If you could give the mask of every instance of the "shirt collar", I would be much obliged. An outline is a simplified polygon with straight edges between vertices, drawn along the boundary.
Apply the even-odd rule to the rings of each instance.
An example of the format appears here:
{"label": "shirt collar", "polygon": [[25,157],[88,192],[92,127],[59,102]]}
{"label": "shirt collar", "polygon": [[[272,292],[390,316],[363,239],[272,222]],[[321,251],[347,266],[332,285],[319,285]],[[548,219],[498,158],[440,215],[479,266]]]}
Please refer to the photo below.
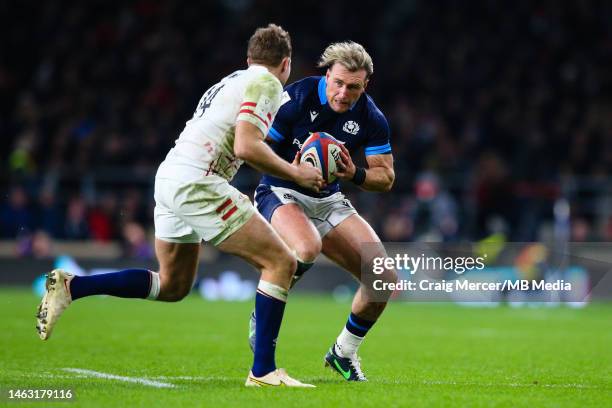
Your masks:
{"label": "shirt collar", "polygon": [[268,72],[268,70],[265,66],[253,63],[252,64],[248,66],[248,70],[257,71]]}
{"label": "shirt collar", "polygon": [[328,103],[326,93],[326,77],[322,76],[319,81],[318,88],[318,94],[321,105],[325,105]]}

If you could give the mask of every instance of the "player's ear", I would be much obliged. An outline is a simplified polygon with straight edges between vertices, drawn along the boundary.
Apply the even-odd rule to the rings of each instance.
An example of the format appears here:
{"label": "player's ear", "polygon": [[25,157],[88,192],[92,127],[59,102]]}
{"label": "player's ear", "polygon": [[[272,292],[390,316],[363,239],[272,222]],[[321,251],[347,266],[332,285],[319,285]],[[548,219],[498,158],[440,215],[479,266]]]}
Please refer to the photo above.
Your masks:
{"label": "player's ear", "polygon": [[289,71],[291,67],[291,57],[284,57],[281,63],[281,72],[284,72],[282,73]]}
{"label": "player's ear", "polygon": [[363,89],[365,90],[367,88],[369,81],[369,79],[366,79],[364,83],[364,85]]}

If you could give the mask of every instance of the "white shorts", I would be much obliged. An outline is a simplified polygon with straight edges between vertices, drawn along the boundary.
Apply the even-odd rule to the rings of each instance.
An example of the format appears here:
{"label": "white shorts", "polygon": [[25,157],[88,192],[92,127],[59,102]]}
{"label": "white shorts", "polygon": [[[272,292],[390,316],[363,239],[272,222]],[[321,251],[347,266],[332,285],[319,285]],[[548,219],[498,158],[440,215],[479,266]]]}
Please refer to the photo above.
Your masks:
{"label": "white shorts", "polygon": [[287,188],[260,184],[256,190],[255,195],[255,200],[257,209],[270,223],[274,211],[280,206],[285,204],[292,203],[298,204],[317,229],[321,237],[325,236],[328,232],[350,216],[358,213],[347,198],[340,191],[327,197],[319,198],[312,197]]}
{"label": "white shorts", "polygon": [[211,175],[187,182],[166,178],[156,177],[154,198],[156,203],[154,211],[155,237],[164,241],[178,243],[199,243],[203,240],[218,245],[244,225],[256,211],[248,197],[229,184],[224,178],[215,175]]}

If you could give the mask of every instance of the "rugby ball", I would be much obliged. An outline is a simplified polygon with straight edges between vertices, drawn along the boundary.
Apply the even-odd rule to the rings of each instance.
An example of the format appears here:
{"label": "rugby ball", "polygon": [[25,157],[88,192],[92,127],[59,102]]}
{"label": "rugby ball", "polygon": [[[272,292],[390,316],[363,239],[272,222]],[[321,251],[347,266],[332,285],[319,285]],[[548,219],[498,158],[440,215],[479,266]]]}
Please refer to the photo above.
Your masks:
{"label": "rugby ball", "polygon": [[304,142],[301,149],[301,163],[308,163],[321,170],[322,175],[326,182],[331,183],[337,179],[333,174],[337,170],[336,162],[341,160],[340,155],[341,150],[339,141],[329,134],[324,132],[314,132]]}

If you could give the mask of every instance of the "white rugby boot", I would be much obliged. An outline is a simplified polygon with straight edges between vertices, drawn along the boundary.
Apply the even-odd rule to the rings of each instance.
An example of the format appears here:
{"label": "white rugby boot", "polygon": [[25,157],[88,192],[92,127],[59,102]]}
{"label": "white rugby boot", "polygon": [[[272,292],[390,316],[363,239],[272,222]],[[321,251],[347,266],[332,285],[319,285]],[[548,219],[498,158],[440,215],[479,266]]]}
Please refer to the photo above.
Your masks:
{"label": "white rugby boot", "polygon": [[70,304],[72,300],[69,289],[69,285],[74,276],[60,269],[56,269],[46,274],[46,290],[41,302],[38,307],[37,320],[37,324],[36,328],[41,339],[46,341],[50,337],[53,329],[58,319],[64,311]]}
{"label": "white rugby boot", "polygon": [[249,372],[245,385],[255,387],[281,386],[294,387],[315,388],[315,385],[303,383],[293,378],[291,378],[283,368],[279,368],[261,377],[255,377],[252,372]]}

